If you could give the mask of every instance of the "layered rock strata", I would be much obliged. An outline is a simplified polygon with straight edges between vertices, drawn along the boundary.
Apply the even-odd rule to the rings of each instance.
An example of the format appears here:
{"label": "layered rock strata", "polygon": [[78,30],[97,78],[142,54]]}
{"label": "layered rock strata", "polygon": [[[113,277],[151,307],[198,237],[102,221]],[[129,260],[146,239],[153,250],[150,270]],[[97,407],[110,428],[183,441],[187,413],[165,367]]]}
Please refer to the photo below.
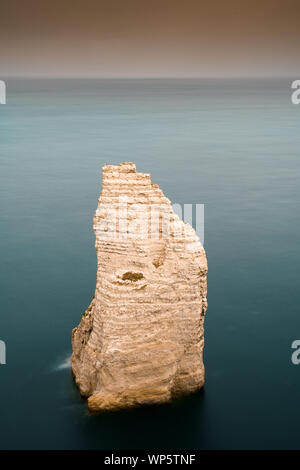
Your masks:
{"label": "layered rock strata", "polygon": [[116,166],[108,165],[103,167],[102,188],[93,224],[95,234],[98,267],[95,295],[90,305],[82,317],[79,326],[72,331],[72,372],[82,395],[88,398],[88,405],[91,410],[109,410],[137,405],[167,402],[177,395],[192,392],[202,387],[204,383],[203,349],[204,343],[204,318],[207,306],[206,293],[207,262],[204,249],[192,227],[181,220],[174,213],[170,202],[156,184],[152,184],[149,174],[137,173],[134,164],[126,162]]}

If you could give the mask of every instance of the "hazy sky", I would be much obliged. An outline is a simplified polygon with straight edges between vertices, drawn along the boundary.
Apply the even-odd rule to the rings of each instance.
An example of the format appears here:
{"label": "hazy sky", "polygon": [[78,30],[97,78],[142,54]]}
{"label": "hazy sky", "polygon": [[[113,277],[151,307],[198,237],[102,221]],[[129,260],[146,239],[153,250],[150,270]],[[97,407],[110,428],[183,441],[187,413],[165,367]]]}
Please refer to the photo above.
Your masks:
{"label": "hazy sky", "polygon": [[96,76],[105,77],[118,76],[233,76],[280,75],[300,77],[300,0],[205,0],[80,0],[9,0],[1,3],[0,14],[0,77],[15,76]]}

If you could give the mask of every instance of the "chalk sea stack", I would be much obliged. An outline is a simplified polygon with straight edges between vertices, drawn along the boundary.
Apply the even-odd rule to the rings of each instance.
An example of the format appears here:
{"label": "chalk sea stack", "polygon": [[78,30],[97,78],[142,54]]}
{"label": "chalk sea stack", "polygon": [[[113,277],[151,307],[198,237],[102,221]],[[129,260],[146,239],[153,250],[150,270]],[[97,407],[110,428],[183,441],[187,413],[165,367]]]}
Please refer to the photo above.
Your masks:
{"label": "chalk sea stack", "polygon": [[97,266],[97,277],[95,295],[89,306],[82,316],[80,323],[72,332],[72,372],[82,395],[88,398],[89,410],[111,410],[140,405],[168,402],[174,397],[198,390],[203,386],[205,378],[203,359],[204,333],[204,318],[207,307],[206,292],[207,263],[205,251],[193,228],[174,213],[171,203],[156,184],[151,184],[150,174],[138,173],[133,163],[127,162],[115,166],[109,164],[103,167],[102,188],[93,222],[93,228],[96,236]]}

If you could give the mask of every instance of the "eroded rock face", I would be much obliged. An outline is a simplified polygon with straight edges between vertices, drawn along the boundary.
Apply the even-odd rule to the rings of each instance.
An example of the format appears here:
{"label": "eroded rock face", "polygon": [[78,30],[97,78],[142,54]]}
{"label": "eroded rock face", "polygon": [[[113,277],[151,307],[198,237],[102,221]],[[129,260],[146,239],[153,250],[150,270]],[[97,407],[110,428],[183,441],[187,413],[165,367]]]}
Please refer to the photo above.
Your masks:
{"label": "eroded rock face", "polygon": [[126,163],[116,166],[108,165],[103,168],[103,186],[93,224],[95,234],[98,266],[95,296],[83,316],[79,325],[72,333],[72,372],[82,395],[88,397],[88,405],[91,410],[114,409],[142,404],[160,403],[168,401],[174,396],[195,391],[204,385],[203,347],[204,343],[204,317],[207,306],[206,293],[207,262],[204,249],[192,227],[180,220],[174,213],[170,202],[156,184],[151,184],[150,174],[137,173],[134,163]]}

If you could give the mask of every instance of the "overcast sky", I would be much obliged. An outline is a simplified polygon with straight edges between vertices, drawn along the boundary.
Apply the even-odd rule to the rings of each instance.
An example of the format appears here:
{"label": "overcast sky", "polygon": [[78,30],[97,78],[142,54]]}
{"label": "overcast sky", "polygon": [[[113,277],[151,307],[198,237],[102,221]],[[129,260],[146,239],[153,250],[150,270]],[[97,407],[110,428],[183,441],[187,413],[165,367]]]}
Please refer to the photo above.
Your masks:
{"label": "overcast sky", "polygon": [[220,0],[216,1],[188,0],[81,0],[8,0],[0,5],[0,77],[17,76],[145,77],[176,76],[182,77],[221,76],[251,76],[272,75],[300,77],[300,0]]}

